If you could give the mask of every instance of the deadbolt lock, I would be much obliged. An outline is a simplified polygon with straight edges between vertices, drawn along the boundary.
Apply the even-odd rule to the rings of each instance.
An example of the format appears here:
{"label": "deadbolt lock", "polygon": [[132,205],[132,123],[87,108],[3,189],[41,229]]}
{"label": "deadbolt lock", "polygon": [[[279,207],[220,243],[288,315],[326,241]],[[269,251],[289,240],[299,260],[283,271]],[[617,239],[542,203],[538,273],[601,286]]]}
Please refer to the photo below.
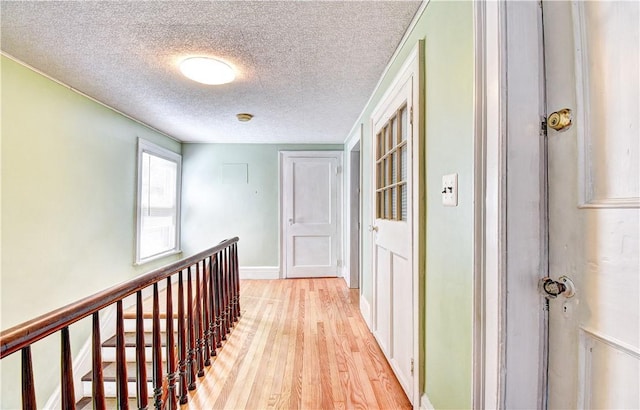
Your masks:
{"label": "deadbolt lock", "polygon": [[571,110],[567,108],[554,112],[548,116],[547,121],[547,126],[557,131],[561,131],[566,129],[571,126],[572,122],[572,117]]}

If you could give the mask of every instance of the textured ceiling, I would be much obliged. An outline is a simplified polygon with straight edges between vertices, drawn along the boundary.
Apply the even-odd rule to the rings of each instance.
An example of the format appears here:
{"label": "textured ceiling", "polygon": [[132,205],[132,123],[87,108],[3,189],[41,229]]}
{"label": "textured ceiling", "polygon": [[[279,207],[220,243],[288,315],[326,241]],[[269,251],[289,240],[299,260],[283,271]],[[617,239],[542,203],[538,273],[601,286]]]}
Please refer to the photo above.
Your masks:
{"label": "textured ceiling", "polygon": [[[6,53],[90,96],[182,141],[193,142],[315,143],[342,143],[356,120],[420,4],[416,1],[204,1],[4,1],[0,2],[1,25],[0,47]],[[224,59],[238,71],[235,83],[218,86],[204,86],[181,76],[177,63],[188,56],[210,56]],[[239,123],[234,115],[241,112],[251,113],[256,117],[249,123]]]}

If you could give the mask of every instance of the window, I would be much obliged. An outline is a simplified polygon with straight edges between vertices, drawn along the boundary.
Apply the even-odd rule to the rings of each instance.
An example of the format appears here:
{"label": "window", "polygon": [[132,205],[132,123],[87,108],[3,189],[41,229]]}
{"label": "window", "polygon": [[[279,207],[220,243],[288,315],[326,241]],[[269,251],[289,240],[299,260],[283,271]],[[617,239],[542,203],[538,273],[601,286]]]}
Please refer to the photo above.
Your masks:
{"label": "window", "polygon": [[138,170],[137,193],[137,222],[136,263],[140,264],[162,256],[179,252],[180,223],[181,156],[173,152],[144,140],[138,138]]}
{"label": "window", "polygon": [[407,221],[407,139],[408,133],[407,114],[407,108],[406,104],[401,107],[379,131],[376,135],[376,217],[382,219],[401,221]]}

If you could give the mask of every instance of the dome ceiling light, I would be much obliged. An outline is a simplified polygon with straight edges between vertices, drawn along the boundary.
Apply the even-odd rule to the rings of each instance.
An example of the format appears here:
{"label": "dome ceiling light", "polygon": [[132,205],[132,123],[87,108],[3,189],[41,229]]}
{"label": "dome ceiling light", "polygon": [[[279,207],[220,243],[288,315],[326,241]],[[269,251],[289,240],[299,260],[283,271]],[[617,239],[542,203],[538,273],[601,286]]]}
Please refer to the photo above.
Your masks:
{"label": "dome ceiling light", "polygon": [[210,85],[218,85],[232,82],[235,78],[235,73],[231,66],[219,60],[206,57],[192,57],[184,60],[180,63],[180,70],[187,78],[200,83]]}

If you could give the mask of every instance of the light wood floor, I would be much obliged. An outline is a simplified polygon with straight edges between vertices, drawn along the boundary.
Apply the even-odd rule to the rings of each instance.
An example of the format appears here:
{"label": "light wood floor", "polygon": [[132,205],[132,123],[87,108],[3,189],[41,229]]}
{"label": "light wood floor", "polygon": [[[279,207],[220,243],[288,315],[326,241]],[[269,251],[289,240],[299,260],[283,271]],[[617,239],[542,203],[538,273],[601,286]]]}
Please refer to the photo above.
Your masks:
{"label": "light wood floor", "polygon": [[343,279],[328,278],[324,279],[265,280],[245,280],[241,282],[241,302],[242,316],[205,376],[198,379],[198,388],[189,394],[189,401],[182,409],[388,409],[412,408],[408,400],[376,342],[359,313],[358,291],[347,289]]}

